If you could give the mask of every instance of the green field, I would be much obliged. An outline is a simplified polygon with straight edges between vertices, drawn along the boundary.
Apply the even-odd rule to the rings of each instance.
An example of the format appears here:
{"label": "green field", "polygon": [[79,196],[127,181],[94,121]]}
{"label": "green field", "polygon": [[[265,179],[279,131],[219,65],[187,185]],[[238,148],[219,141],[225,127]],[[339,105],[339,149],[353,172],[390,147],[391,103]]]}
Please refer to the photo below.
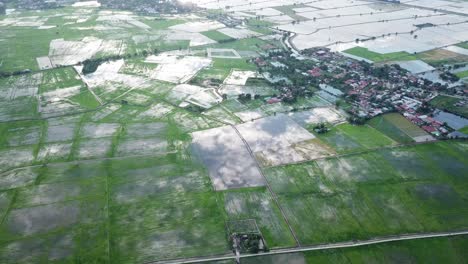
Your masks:
{"label": "green field", "polygon": [[207,31],[200,33],[211,39],[217,41],[234,41],[236,40],[231,37],[226,35],[216,30],[211,30],[213,31]]}
{"label": "green field", "polygon": [[293,5],[278,6],[273,8],[292,18],[297,21],[305,21],[310,20],[310,19],[297,14],[293,9],[307,7],[307,5],[299,4],[300,5],[295,4]]}
{"label": "green field", "polygon": [[464,78],[468,77],[468,70],[466,71],[459,72],[455,74],[456,76],[462,79],[463,78]]}
{"label": "green field", "polygon": [[418,59],[414,56],[406,52],[399,52],[387,53],[383,54],[371,51],[366,48],[359,47],[356,47],[342,51],[344,52],[353,55],[376,62],[393,61],[415,60]]}
{"label": "green field", "polygon": [[396,144],[393,140],[372,127],[367,125],[361,126],[357,126],[349,124],[342,124],[331,128],[331,131],[323,134],[317,134],[318,137],[332,147],[339,153],[345,153],[358,151],[368,149],[378,148],[386,146],[390,146]]}
{"label": "green field", "polygon": [[401,115],[397,113],[391,113],[376,117],[370,120],[368,124],[386,135],[396,141],[402,143],[407,143],[412,142],[414,137],[422,136],[427,135],[423,130],[409,121]]}
{"label": "green field", "polygon": [[445,110],[457,114],[466,118],[468,118],[468,106],[456,106],[454,105],[458,103],[463,100],[455,97],[440,95],[431,100],[430,103],[431,105],[442,110]]}
{"label": "green field", "polygon": [[[325,264],[332,263],[343,264],[366,263],[439,263],[444,262],[461,264],[466,262],[468,255],[465,249],[468,245],[468,240],[467,236],[461,236],[450,238],[436,238],[407,241],[394,242],[382,244],[365,246],[353,248],[338,249],[334,249],[319,251],[311,251],[303,253],[298,253],[246,258],[241,260],[241,264],[281,264],[286,263],[291,264],[295,263],[300,264]],[[229,264],[235,262],[225,262]]]}
{"label": "green field", "polygon": [[468,134],[468,126],[467,126],[463,127],[463,128],[458,130],[458,131],[463,133]]}
{"label": "green field", "polygon": [[468,214],[463,202],[467,197],[468,193],[465,189],[468,183],[463,175],[463,170],[467,165],[464,155],[465,142],[442,142],[409,147],[376,150],[365,154],[355,154],[342,157],[325,159],[298,165],[290,165],[267,169],[265,173],[286,214],[301,243],[305,245],[356,239],[368,239],[372,237],[411,232],[427,232],[464,229],[468,223],[464,220]]}
{"label": "green field", "polygon": [[[236,40],[215,30],[202,32],[204,23],[217,24],[222,18],[206,17],[221,11],[199,10],[189,15],[151,15],[99,8],[69,7],[48,10],[17,10],[13,14],[0,17],[0,72],[26,71],[0,77],[0,263],[148,263],[184,258],[232,255],[231,236],[235,233],[259,232],[271,250],[404,234],[464,230],[468,228],[468,183],[466,175],[468,143],[462,139],[413,144],[416,138],[427,134],[398,113],[380,115],[361,127],[345,123],[330,127],[329,133],[316,134],[311,127],[305,127],[318,138],[302,133],[301,127],[265,122],[259,129],[258,145],[270,138],[274,145],[252,154],[243,144],[237,149],[221,148],[235,138],[220,137],[202,144],[237,158],[243,150],[254,158],[247,169],[228,160],[212,171],[210,160],[195,153],[198,138],[191,133],[223,127],[228,128],[256,116],[292,115],[290,122],[297,119],[292,112],[331,105],[319,96],[301,97],[294,103],[267,104],[264,99],[277,93],[279,88],[258,77],[248,79],[245,86],[224,87],[223,82],[233,70],[258,72],[253,59],[283,45],[273,38],[248,38]],[[466,237],[392,243],[358,248],[245,259],[241,263],[363,263],[438,262],[442,259],[454,263],[466,261]],[[346,51],[378,62],[415,58],[406,53],[377,54],[361,47]],[[257,17],[244,20],[246,28],[269,35],[276,25]],[[207,48],[235,49],[242,59],[208,58]],[[215,191],[212,175],[232,171],[226,180],[239,187]],[[258,169],[262,174],[257,187],[246,187],[240,175]],[[78,72],[85,59],[104,59],[95,72],[84,75]],[[275,8],[294,19],[303,20],[293,9],[307,6],[296,4]],[[443,109],[455,104],[454,98],[439,96],[430,103]],[[48,56],[57,68],[40,70],[36,57]],[[282,133],[289,129],[301,133],[301,141]],[[237,92],[259,95],[251,100],[238,99]],[[293,163],[279,166],[274,165],[282,155]],[[222,43],[205,44],[206,37]],[[424,251],[435,251],[431,260]],[[185,24],[183,30],[170,27]],[[225,91],[230,98],[220,100]],[[240,138],[232,143],[245,144]]]}

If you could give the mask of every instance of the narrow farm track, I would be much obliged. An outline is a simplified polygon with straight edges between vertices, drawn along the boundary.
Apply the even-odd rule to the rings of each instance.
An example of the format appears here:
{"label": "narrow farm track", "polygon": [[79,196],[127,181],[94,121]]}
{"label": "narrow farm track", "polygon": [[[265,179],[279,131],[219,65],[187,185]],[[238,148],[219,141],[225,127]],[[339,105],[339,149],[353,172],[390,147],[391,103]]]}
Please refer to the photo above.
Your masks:
{"label": "narrow farm track", "polygon": [[300,247],[293,248],[275,249],[268,252],[253,254],[245,254],[238,256],[231,254],[226,254],[217,256],[193,258],[188,258],[151,262],[146,262],[146,264],[177,264],[200,263],[227,260],[232,260],[238,258],[246,258],[258,256],[263,256],[283,254],[294,253],[323,250],[349,248],[372,245],[393,242],[411,240],[434,238],[461,236],[468,235],[468,230],[462,230],[464,231],[444,232],[430,233],[408,234],[380,237],[367,240],[353,241],[346,241],[342,242]]}

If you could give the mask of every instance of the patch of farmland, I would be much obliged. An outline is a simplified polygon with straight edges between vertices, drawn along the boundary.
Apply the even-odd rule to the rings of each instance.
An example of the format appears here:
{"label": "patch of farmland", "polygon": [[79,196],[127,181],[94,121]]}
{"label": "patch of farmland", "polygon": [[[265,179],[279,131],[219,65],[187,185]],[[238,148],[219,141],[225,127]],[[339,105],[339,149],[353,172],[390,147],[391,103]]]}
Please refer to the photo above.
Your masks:
{"label": "patch of farmland", "polygon": [[314,124],[323,123],[329,123],[334,124],[343,122],[347,119],[343,115],[332,107],[325,108],[315,108],[307,111],[297,112],[288,115],[297,122],[302,125]]}
{"label": "patch of farmland", "polygon": [[43,25],[47,20],[48,19],[47,17],[33,16],[22,16],[20,17],[7,17],[1,20],[0,21],[0,26],[4,26],[23,27],[39,27]]}
{"label": "patch of farmland", "polygon": [[221,106],[217,106],[210,109],[201,113],[204,115],[209,116],[224,123],[230,124],[232,125],[240,123],[238,118],[235,116],[230,112],[228,110]]}
{"label": "patch of farmland", "polygon": [[224,192],[224,204],[226,212],[230,221],[254,219],[261,232],[264,237],[269,248],[292,246],[295,244],[294,240],[285,222],[282,217],[280,212],[270,195],[268,191],[264,189],[248,191],[240,191]]}
{"label": "patch of farmland", "polygon": [[159,119],[163,117],[172,112],[172,111],[176,108],[166,103],[161,102],[154,104],[149,108],[139,114],[138,113],[138,117],[144,119]]}
{"label": "patch of farmland", "polygon": [[[231,85],[223,85],[219,88],[219,92],[222,94],[226,94],[228,97],[233,99],[238,97],[238,95],[242,94],[246,94],[257,95],[266,96],[274,94],[274,89],[270,87],[261,86],[257,86]],[[278,107],[281,108],[281,103],[276,103],[278,104],[264,106],[266,109]],[[282,111],[277,111],[280,112],[284,112]],[[272,111],[268,111],[266,112],[270,112]]]}
{"label": "patch of farmland", "polygon": [[394,62],[397,64],[404,69],[405,69],[414,74],[418,74],[421,73],[435,70],[435,68],[424,62],[420,60],[412,60],[410,61],[402,61]]}
{"label": "patch of farmland", "polygon": [[393,140],[381,133],[377,130],[369,126],[357,126],[349,124],[342,124],[335,127],[335,129],[339,130],[342,132],[353,141],[358,143],[362,146],[366,148],[376,148],[393,145],[396,143]]}
{"label": "patch of farmland", "polygon": [[401,115],[397,113],[384,114],[385,115],[374,118],[369,122],[370,125],[391,138],[399,142],[411,142],[416,140],[423,139],[423,141],[427,141],[424,139],[429,135],[420,128],[414,124],[409,121]]}
{"label": "patch of farmland", "polygon": [[197,130],[208,129],[208,128],[221,125],[219,122],[216,122],[201,116],[196,116],[188,112],[176,111],[168,115],[169,119],[175,123],[182,131],[187,132],[192,132]]}
{"label": "patch of farmland", "polygon": [[4,132],[4,136],[6,139],[6,145],[11,147],[18,146],[36,144],[38,144],[41,136],[42,126],[21,126],[19,127],[15,127],[7,128]]}
{"label": "patch of farmland", "polygon": [[241,85],[241,86],[245,85],[248,79],[251,78],[255,78],[257,75],[257,73],[253,71],[246,71],[232,70],[229,76],[224,80],[224,84],[231,85]]}
{"label": "patch of farmland", "polygon": [[170,29],[179,31],[195,33],[199,33],[200,32],[214,30],[219,29],[225,27],[224,24],[222,24],[216,21],[211,21],[207,20],[205,21],[195,21],[189,22],[182,24],[171,26]]}
{"label": "patch of farmland", "polygon": [[[453,142],[448,143],[444,142],[439,142],[435,144],[425,144],[416,146],[415,149],[419,157],[426,161],[426,163],[436,167],[445,174],[452,178],[456,180],[463,180],[466,173],[466,162],[465,155],[466,149],[457,148],[462,142]],[[426,172],[424,176],[429,176],[435,172],[429,173]]]}
{"label": "patch of farmland", "polygon": [[118,55],[122,53],[122,41],[116,40],[104,40],[92,37],[87,37],[79,41],[67,41],[63,39],[56,39],[51,41],[50,45],[49,56],[48,56],[53,67],[60,66],[73,65],[93,57],[97,52],[103,52],[109,55]]}
{"label": "patch of farmland", "polygon": [[42,162],[56,160],[61,160],[65,159],[66,160],[70,154],[71,153],[72,143],[49,143],[51,144],[46,144],[41,147],[37,156],[36,160]]}
{"label": "patch of farmland", "polygon": [[212,223],[208,220],[203,223],[197,222],[176,227],[171,228],[170,230],[158,229],[154,229],[136,234],[124,234],[119,236],[119,240],[114,247],[115,252],[132,252],[133,254],[118,255],[114,257],[124,263],[145,262],[151,262],[157,260],[171,259],[183,257],[195,257],[205,254],[212,255],[225,253],[228,251],[224,231],[224,226],[219,223],[223,222]]}
{"label": "patch of farmland", "polygon": [[[87,75],[81,75],[82,80],[91,88],[96,91],[99,95],[106,94],[111,94],[116,91],[122,90],[126,90],[134,88],[142,89],[146,88],[150,86],[149,79],[139,76],[119,73],[119,71],[123,66],[125,62],[122,58],[121,60],[106,62],[100,65],[95,72]],[[78,72],[81,72],[83,66],[75,66]],[[122,94],[117,94],[116,97],[120,95]]]}
{"label": "patch of farmland", "polygon": [[430,218],[426,218],[425,221],[418,221],[418,220],[414,213],[414,205],[406,201],[411,201],[411,198],[407,194],[403,193],[398,185],[392,186],[384,185],[386,186],[380,186],[373,188],[365,188],[365,198],[378,209],[383,221],[382,221],[381,225],[383,225],[388,232],[416,232],[423,229],[422,223],[426,224],[430,222]]}
{"label": "patch of farmland", "polygon": [[221,28],[223,29],[219,29],[218,31],[226,35],[235,39],[240,39],[245,38],[256,37],[261,35],[260,33],[252,31],[248,29],[244,28]]}
{"label": "patch of farmland", "polygon": [[304,163],[299,165],[290,165],[265,168],[265,175],[272,189],[276,194],[281,195],[301,194],[314,193],[321,195],[329,195],[334,193],[330,183],[323,180],[323,175],[316,163],[312,162],[308,163]]}
{"label": "patch of farmland", "polygon": [[328,132],[323,134],[317,134],[318,138],[319,138],[327,144],[335,149],[337,153],[342,153],[355,152],[355,151],[363,149],[363,146],[356,141],[351,138],[342,131],[338,129],[330,129],[332,130]]}
{"label": "patch of farmland", "polygon": [[119,104],[109,104],[98,110],[91,116],[91,120],[96,121],[98,121],[106,117],[115,112],[121,108],[121,105]]}
{"label": "patch of farmland", "polygon": [[38,73],[36,74],[26,75],[22,75],[18,77],[11,77],[6,79],[6,83],[1,84],[2,88],[0,90],[0,99],[7,100],[14,100],[21,97],[35,97],[38,92],[38,88],[41,83],[42,73]]}
{"label": "patch of farmland", "polygon": [[75,123],[61,124],[57,124],[52,121],[49,121],[49,124],[47,132],[47,136],[45,141],[48,143],[53,142],[67,141],[71,141],[74,137],[75,130],[77,126]]}
{"label": "patch of farmland", "polygon": [[174,31],[176,32],[172,32],[168,33],[165,37],[165,40],[172,41],[182,41],[184,40],[189,41],[189,46],[192,47],[200,46],[202,45],[213,44],[217,43],[217,42],[204,35],[200,33],[196,33],[184,32]]}
{"label": "patch of farmland", "polygon": [[87,123],[81,128],[82,136],[82,137],[87,138],[95,138],[110,137],[114,135],[117,131],[120,126],[119,124],[111,123]]}
{"label": "patch of farmland", "polygon": [[277,146],[264,150],[255,153],[257,159],[262,166],[277,166],[279,165],[293,163],[322,158],[329,156],[335,153],[333,149],[324,144],[318,139],[313,139],[311,140],[304,141],[297,143],[295,143],[289,146]]}
{"label": "patch of farmland", "polygon": [[167,127],[166,123],[163,123],[156,122],[152,123],[135,123],[127,124],[125,131],[127,137],[135,137],[139,138],[146,137],[161,136],[165,135],[167,128]]}
{"label": "patch of farmland", "polygon": [[80,208],[76,202],[65,204],[54,204],[28,208],[23,208],[14,210],[11,212],[6,220],[6,225],[11,233],[21,235],[30,235],[49,231],[57,228],[70,226],[76,223],[80,212]]}
{"label": "patch of farmland", "polygon": [[44,184],[36,185],[26,188],[19,189],[17,199],[15,202],[15,207],[20,208],[49,204],[71,200],[75,200],[79,198],[83,198],[102,193],[105,191],[103,182],[94,182],[91,184],[80,184],[73,182],[62,182],[50,184]]}
{"label": "patch of farmland", "polygon": [[38,175],[39,175],[37,169],[36,169],[29,167],[30,168],[25,168],[13,170],[2,174],[0,174],[0,190],[4,190],[11,189],[33,184],[35,181]]}
{"label": "patch of farmland", "polygon": [[211,64],[211,59],[207,58],[198,57],[190,56],[186,56],[182,58],[178,58],[177,56],[166,56],[162,57],[156,56],[151,56],[146,59],[147,62],[152,63],[158,63],[158,66],[154,72],[151,77],[155,79],[169,82],[174,83],[184,83],[191,79],[197,72]]}
{"label": "patch of farmland", "polygon": [[325,241],[335,241],[346,240],[352,237],[356,237],[356,232],[359,232],[360,226],[353,217],[352,213],[347,207],[339,198],[334,196],[330,197],[323,197],[307,194],[299,196],[301,198],[285,196],[280,198],[281,205],[286,215],[300,242],[305,245],[310,244],[322,243]]}
{"label": "patch of farmland", "polygon": [[212,181],[213,185],[216,190],[224,190],[232,188],[264,186],[265,182],[253,158],[250,154],[243,142],[232,127],[226,126],[192,133],[193,140],[192,143],[195,149],[204,163],[208,168],[209,174]]}
{"label": "patch of farmland", "polygon": [[83,109],[80,104],[70,100],[74,97],[79,95],[84,92],[87,92],[87,90],[81,86],[75,86],[73,87],[64,88],[46,92],[41,94],[39,98],[40,98],[39,106],[38,110],[43,117],[52,117],[62,115],[66,113],[72,113],[81,111]]}
{"label": "patch of farmland", "polygon": [[435,171],[428,166],[417,152],[411,149],[389,149],[385,150],[379,151],[383,157],[403,178],[408,179],[432,179],[436,178]]}
{"label": "patch of farmland", "polygon": [[133,179],[133,181],[126,182],[113,187],[112,193],[113,201],[118,204],[129,204],[151,198],[154,199],[159,199],[163,196],[176,196],[177,193],[184,195],[189,192],[199,192],[209,190],[206,180],[198,171],[187,172],[180,176],[176,175],[154,177],[153,173],[143,170],[135,170],[134,173],[137,173]]}
{"label": "patch of farmland", "polygon": [[237,51],[233,49],[217,49],[209,48],[208,47],[207,52],[208,57],[213,58],[219,58],[236,59],[240,59],[241,57]]}
{"label": "patch of farmland", "polygon": [[168,148],[168,144],[165,139],[155,138],[146,138],[144,139],[127,139],[120,142],[117,151],[117,156],[125,156],[136,155],[163,154],[167,152]]}
{"label": "patch of farmland", "polygon": [[105,10],[107,11],[101,11],[100,10],[98,18],[95,20],[99,22],[104,22],[109,25],[112,26],[125,27],[123,28],[134,27],[140,29],[146,30],[151,29],[151,27],[144,23],[138,20],[137,19],[132,13],[119,11],[109,11]]}
{"label": "patch of farmland", "polygon": [[[168,96],[169,100],[178,103],[183,101],[186,103],[190,103],[199,106],[203,108],[210,108],[216,104],[222,101],[222,97],[212,88],[205,88],[198,86],[186,84],[180,84],[172,89]],[[183,102],[180,106],[184,106]]]}
{"label": "patch of farmland", "polygon": [[243,138],[246,140],[253,152],[263,151],[278,146],[288,146],[300,142],[316,138],[311,134],[291,119],[285,115],[278,115],[256,120],[255,121],[242,124],[236,126]]}
{"label": "patch of farmland", "polygon": [[316,161],[326,178],[334,182],[335,184],[344,186],[348,184],[354,184],[357,182],[376,182],[390,180],[401,179],[401,177],[393,167],[388,164],[383,157],[375,153],[365,153],[367,154],[355,155],[331,159],[320,160]]}
{"label": "patch of farmland", "polygon": [[97,138],[99,139],[95,139],[81,140],[78,147],[78,152],[76,155],[79,159],[102,158],[107,157],[111,150],[112,146],[112,139],[110,138]]}
{"label": "patch of farmland", "polygon": [[29,119],[37,117],[37,98],[31,99],[26,97],[22,97],[15,100],[9,101],[2,101],[0,105],[0,121],[5,121],[20,120]]}
{"label": "patch of farmland", "polygon": [[259,109],[255,109],[253,110],[247,110],[239,112],[236,112],[235,115],[241,119],[244,122],[252,121],[253,120],[262,118],[266,116],[266,114]]}
{"label": "patch of farmland", "polygon": [[30,164],[34,159],[33,153],[33,149],[29,147],[24,147],[20,148],[14,148],[2,150],[0,150],[0,171],[5,171],[12,168],[20,166],[24,166]]}

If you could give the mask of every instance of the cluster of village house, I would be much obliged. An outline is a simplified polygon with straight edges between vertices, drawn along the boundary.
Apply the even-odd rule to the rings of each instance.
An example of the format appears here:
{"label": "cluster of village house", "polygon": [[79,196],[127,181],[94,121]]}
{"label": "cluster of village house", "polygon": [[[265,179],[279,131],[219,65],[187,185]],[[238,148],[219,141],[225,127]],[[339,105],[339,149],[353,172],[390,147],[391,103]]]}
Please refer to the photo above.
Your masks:
{"label": "cluster of village house", "polygon": [[[339,53],[331,52],[325,48],[318,48],[304,51],[299,59],[297,55],[293,56],[300,61],[306,59],[315,61],[315,65],[308,70],[301,73],[311,77],[320,89],[317,94],[329,101],[335,102],[344,97],[351,105],[348,110],[351,115],[366,119],[371,118],[384,113],[398,111],[409,120],[434,136],[444,136],[451,132],[452,128],[444,122],[432,117],[434,109],[428,103],[439,94],[449,92],[458,96],[466,98],[468,90],[462,86],[449,88],[445,85],[427,80],[417,75],[411,73],[394,64],[388,64],[376,66],[360,61],[346,57]],[[287,53],[280,55],[276,52],[274,56],[263,56],[255,60],[258,66],[265,67],[284,68],[293,67],[297,60],[291,60],[291,55]],[[459,104],[466,104],[468,100],[462,100]],[[274,100],[273,103],[281,100]],[[287,72],[284,77],[287,77]]]}

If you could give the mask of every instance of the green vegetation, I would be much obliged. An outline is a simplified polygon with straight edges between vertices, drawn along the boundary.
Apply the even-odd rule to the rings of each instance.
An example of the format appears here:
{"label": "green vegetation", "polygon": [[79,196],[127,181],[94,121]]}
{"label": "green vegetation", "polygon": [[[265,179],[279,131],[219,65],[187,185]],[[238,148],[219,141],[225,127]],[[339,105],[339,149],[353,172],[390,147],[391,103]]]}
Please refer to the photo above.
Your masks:
{"label": "green vegetation", "polygon": [[50,69],[52,70],[43,71],[42,81],[39,87],[39,90],[41,93],[55,90],[61,88],[66,88],[80,85],[79,86],[83,85],[83,83],[78,75],[75,70],[71,67],[62,67],[64,68]]}
{"label": "green vegetation", "polygon": [[236,40],[231,37],[226,35],[216,30],[214,30],[210,31],[202,32],[200,33],[211,39],[216,41],[221,42],[235,41]]}
{"label": "green vegetation", "polygon": [[455,75],[461,79],[461,78],[465,78],[468,77],[468,70],[460,72],[459,72],[455,74]]}
{"label": "green vegetation", "polygon": [[[271,264],[294,263],[323,264],[334,263],[343,264],[366,263],[379,263],[388,264],[397,262],[400,263],[436,263],[445,262],[463,264],[468,256],[465,249],[468,245],[468,236],[459,236],[448,238],[435,238],[406,241],[402,241],[358,247],[304,252],[305,253],[295,253],[267,256],[260,256],[242,259],[240,263],[253,264]],[[225,262],[230,264],[235,262]]]}
{"label": "green vegetation", "polygon": [[373,127],[386,135],[396,141],[402,143],[408,143],[413,142],[413,138],[415,137],[427,135],[423,130],[409,121],[401,115],[397,113],[390,113],[373,118],[369,121],[369,125]]}
{"label": "green vegetation", "polygon": [[457,104],[459,104],[462,99],[454,97],[448,96],[440,95],[431,100],[430,103],[431,105],[439,109],[443,110],[457,114],[466,118],[468,118],[468,106],[464,105],[465,106],[457,106]]}
{"label": "green vegetation", "polygon": [[396,143],[391,139],[372,127],[367,125],[358,126],[349,124],[342,124],[332,128],[329,132],[322,134],[316,134],[320,139],[336,149],[337,153],[344,153],[353,152],[361,150],[377,148],[394,145]]}
{"label": "green vegetation", "polygon": [[292,5],[288,5],[275,7],[273,8],[292,18],[297,21],[303,21],[310,20],[307,18],[299,15],[292,9],[307,7],[307,5],[301,4],[298,5],[296,4]]}
{"label": "green vegetation", "polygon": [[463,48],[468,49],[468,42],[463,42],[456,45],[460,47]]}
{"label": "green vegetation", "polygon": [[467,144],[461,142],[444,142],[407,147],[385,149],[300,164],[266,169],[265,173],[273,189],[279,197],[280,203],[286,214],[301,243],[305,245],[368,238],[399,233],[453,230],[466,228],[467,224],[463,219],[468,216],[468,212],[463,204],[468,194],[465,189],[468,183],[463,175],[463,168],[467,166],[463,149]]}
{"label": "green vegetation", "polygon": [[241,220],[254,219],[269,248],[286,247],[293,246],[295,245],[294,240],[280,212],[267,189],[263,188],[258,188],[252,189],[231,191],[227,191],[220,193],[220,198],[224,203],[226,213],[229,221],[236,221]]}
{"label": "green vegetation", "polygon": [[418,58],[406,52],[402,52],[386,53],[384,54],[378,53],[371,51],[366,48],[359,47],[356,47],[342,51],[344,52],[353,55],[376,62],[392,61],[411,60],[415,60]]}
{"label": "green vegetation", "polygon": [[458,130],[458,131],[463,133],[468,134],[468,126],[467,126],[463,127],[463,128]]}

